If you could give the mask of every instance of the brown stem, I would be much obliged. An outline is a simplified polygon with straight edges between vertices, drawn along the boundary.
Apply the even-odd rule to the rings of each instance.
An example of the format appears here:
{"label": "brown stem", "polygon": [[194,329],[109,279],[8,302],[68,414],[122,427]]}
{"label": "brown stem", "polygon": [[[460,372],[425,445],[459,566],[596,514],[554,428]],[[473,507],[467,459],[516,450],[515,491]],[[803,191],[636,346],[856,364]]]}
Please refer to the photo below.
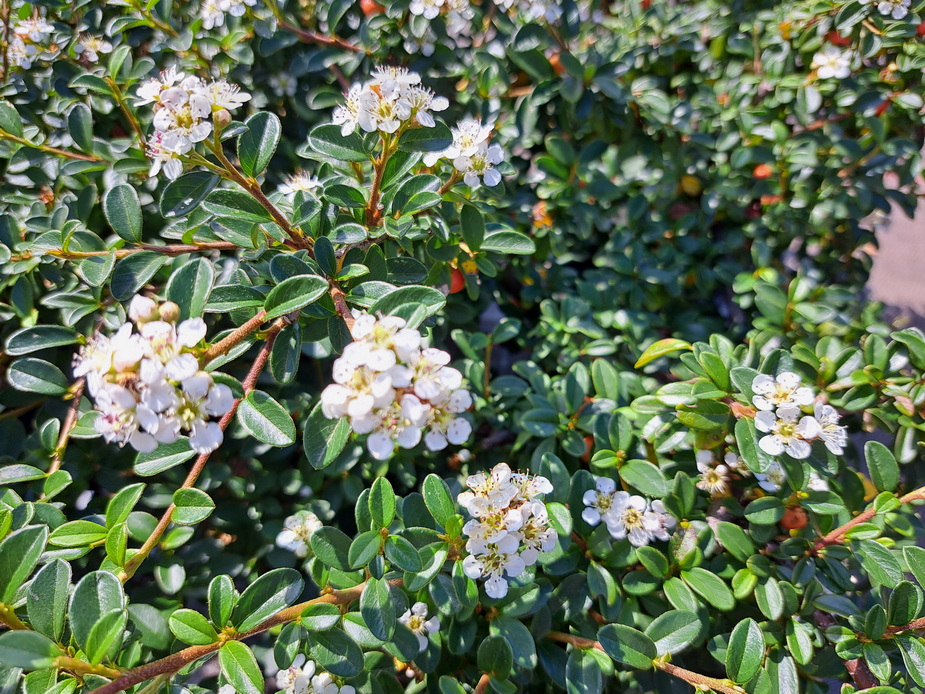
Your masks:
{"label": "brown stem", "polygon": [[[354,587],[340,590],[335,590],[319,597],[283,610],[256,627],[246,632],[229,635],[212,644],[189,647],[159,660],[129,670],[112,682],[94,690],[89,694],[116,694],[134,685],[164,674],[175,673],[187,665],[203,657],[216,652],[226,640],[243,640],[268,630],[276,626],[299,619],[303,611],[310,605],[321,604],[345,605],[358,600],[365,586],[364,583]],[[401,581],[392,581],[393,585],[400,585]]]}
{"label": "brown stem", "polygon": [[214,141],[206,140],[207,147],[218,159],[222,165],[227,176],[247,191],[269,213],[272,218],[284,231],[298,247],[312,249],[312,240],[304,237],[301,233],[295,230],[285,216],[264,194],[260,185],[254,179],[245,177],[224,154],[222,143],[218,140],[219,134],[216,129]]}
{"label": "brown stem", "polygon": [[447,193],[459,180],[459,173],[454,168],[454,170],[449,180],[441,186],[438,190],[438,195],[443,195]]}
{"label": "brown stem", "polygon": [[[120,580],[124,582],[131,578],[145,559],[157,545],[170,524],[175,505],[171,503],[165,510],[151,535],[137,552],[125,564],[119,575]],[[275,322],[268,332],[266,341],[242,384],[244,396],[254,390],[256,381],[268,358],[276,337],[281,329],[287,324],[281,319]],[[211,455],[212,452],[200,454],[180,488],[192,488],[195,484]],[[219,421],[219,427],[224,433],[233,418],[243,398],[237,398],[231,408]]]}
{"label": "brown stem", "polygon": [[303,29],[292,24],[284,20],[280,19],[278,23],[279,28],[294,34],[303,42],[333,47],[357,53],[368,53],[367,49],[357,46],[335,36],[327,36]]}
{"label": "brown stem", "polygon": [[332,282],[329,292],[338,313],[344,321],[348,329],[352,330],[355,320],[351,310],[346,301],[345,294],[341,288],[336,283]]}
{"label": "brown stem", "polygon": [[379,208],[380,190],[384,173],[385,166],[388,159],[388,145],[384,146],[382,158],[374,165],[374,177],[371,188],[369,201],[365,210],[365,216],[367,227],[372,228],[378,225],[381,215]]}
{"label": "brown stem", "polygon": [[659,660],[653,661],[655,667],[673,676],[683,680],[694,686],[706,687],[722,694],[745,694],[745,690],[735,684],[730,680],[722,680],[701,675],[692,671]]}
{"label": "brown stem", "polygon": [[145,135],[137,118],[130,108],[121,89],[111,77],[106,77],[105,79],[110,88],[113,92],[114,98],[131,126],[136,136],[138,143],[140,149],[144,152],[146,148],[145,143]]}
{"label": "brown stem", "polygon": [[[872,506],[854,518],[830,532],[815,542],[814,551],[817,551],[829,545],[840,543],[848,531],[855,526],[868,521],[877,515],[876,508]],[[906,504],[914,501],[925,500],[925,485],[901,497],[899,500],[901,504]]]}
{"label": "brown stem", "polygon": [[490,682],[490,675],[484,672],[481,676],[476,686],[473,691],[473,694],[484,694],[487,692]]}
{"label": "brown stem", "polygon": [[925,618],[919,618],[907,624],[889,627],[884,633],[883,638],[887,639],[908,631],[913,631],[925,629]]}
{"label": "brown stem", "polygon": [[[78,260],[92,257],[113,255],[118,259],[137,253],[145,251],[150,251],[173,257],[189,253],[219,250],[236,250],[240,247],[230,242],[202,242],[194,244],[178,244],[168,245],[140,244],[131,248],[102,251],[66,251],[59,249],[50,249],[43,252],[56,257],[69,260]],[[31,256],[19,256],[20,261]]]}
{"label": "brown stem", "polygon": [[[49,476],[60,469],[68,443],[71,431],[76,423],[80,404],[86,381],[85,377],[81,377],[74,383],[72,396],[73,400],[71,405],[63,422],[47,474]],[[44,491],[40,496],[40,499],[45,497]]]}
{"label": "brown stem", "polygon": [[65,670],[79,676],[90,674],[98,675],[109,678],[118,677],[123,673],[119,670],[115,669],[99,664],[94,666],[85,661],[70,657],[60,656],[55,659],[55,667],[59,669]]}
{"label": "brown stem", "polygon": [[61,149],[42,144],[33,143],[25,138],[14,135],[3,130],[0,130],[0,139],[7,139],[18,143],[47,153],[67,158],[93,162],[101,162],[105,160],[97,156],[85,154]]}
{"label": "brown stem", "polygon": [[217,357],[226,353],[249,335],[257,330],[265,321],[266,311],[261,310],[258,314],[243,324],[233,332],[218,342],[210,346],[203,354],[200,360],[201,364],[207,364]]}

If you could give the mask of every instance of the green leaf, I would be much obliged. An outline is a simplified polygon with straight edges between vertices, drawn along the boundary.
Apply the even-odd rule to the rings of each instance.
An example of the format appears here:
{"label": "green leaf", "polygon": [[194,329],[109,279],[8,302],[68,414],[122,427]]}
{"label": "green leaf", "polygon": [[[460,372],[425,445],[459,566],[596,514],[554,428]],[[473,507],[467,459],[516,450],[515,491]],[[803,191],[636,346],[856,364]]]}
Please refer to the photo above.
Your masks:
{"label": "green leaf", "polygon": [[922,687],[925,687],[925,645],[920,637],[908,635],[896,636],[895,641],[899,646],[902,657],[910,676],[915,683]]}
{"label": "green leaf", "polygon": [[123,488],[112,497],[107,504],[105,514],[106,522],[106,526],[110,528],[122,523],[128,519],[129,515],[139,501],[146,486],[144,483],[136,483]]}
{"label": "green leaf", "polygon": [[174,493],[173,502],[176,507],[172,513],[171,520],[180,525],[194,525],[204,520],[210,516],[215,507],[215,503],[207,493],[194,488],[181,488]]}
{"label": "green leaf", "polygon": [[622,481],[649,496],[661,498],[668,495],[668,483],[660,469],[648,461],[639,459],[629,461],[619,469],[619,474]]}
{"label": "green leaf", "polygon": [[112,647],[121,637],[126,625],[128,616],[126,610],[122,608],[105,613],[92,627],[84,650],[91,664],[96,665],[100,663]]}
{"label": "green leaf", "polygon": [[218,575],[210,583],[208,589],[208,605],[209,617],[213,624],[221,629],[228,623],[239,596],[236,591],[232,580],[228,575]]}
{"label": "green leaf", "polygon": [[463,239],[468,247],[474,252],[479,251],[485,236],[485,224],[481,212],[473,205],[463,205],[460,215],[460,226]]}
{"label": "green leaf", "polygon": [[456,515],[456,507],[443,480],[435,474],[429,474],[424,480],[422,486],[422,495],[427,508],[438,524],[445,528],[450,520]]}
{"label": "green leaf", "polygon": [[298,310],[313,303],[328,292],[328,282],[320,276],[307,274],[289,277],[271,289],[265,300],[264,308],[266,312],[266,320],[270,320]]}
{"label": "green leaf", "polygon": [[423,563],[417,550],[407,539],[397,535],[391,535],[386,539],[385,546],[385,555],[387,560],[402,570],[410,572],[419,572],[423,570]]}
{"label": "green leaf", "polygon": [[341,134],[340,126],[328,124],[315,127],[310,133],[308,145],[317,152],[338,161],[351,162],[362,162],[369,161],[370,157],[367,153],[361,136],[355,132],[345,136]]}
{"label": "green leaf", "polygon": [[354,677],[362,671],[364,662],[363,657],[363,652],[357,644],[341,630],[335,629],[311,634],[310,658],[314,660],[325,670],[338,677]]}
{"label": "green leaf", "polygon": [[703,631],[704,626],[698,616],[690,612],[679,610],[674,610],[661,614],[649,624],[645,633],[655,644],[658,656],[678,653],[699,639]]}
{"label": "green leaf", "polygon": [[724,427],[730,415],[730,409],[726,404],[712,400],[701,399],[691,406],[682,403],[677,406],[677,412],[678,420],[683,424],[693,429],[712,431]]}
{"label": "green leaf", "polygon": [[659,358],[678,351],[685,350],[692,350],[693,348],[691,344],[683,340],[672,338],[667,338],[658,341],[649,346],[641,355],[634,365],[637,369]]}
{"label": "green leaf", "polygon": [[250,630],[295,602],[301,595],[304,585],[300,572],[289,568],[277,568],[261,576],[243,592],[238,600],[232,616],[232,623],[239,632]]}
{"label": "green leaf", "polygon": [[198,208],[209,193],[213,190],[220,180],[218,176],[210,172],[204,171],[195,171],[181,176],[167,184],[162,193],[160,201],[160,211],[163,217],[167,218],[184,216]]}
{"label": "green leaf", "polygon": [[785,513],[785,509],[781,500],[775,497],[763,497],[753,500],[746,506],[744,514],[746,518],[752,523],[756,525],[774,525],[782,519]]}
{"label": "green leaf", "polygon": [[899,466],[892,452],[884,444],[874,441],[866,441],[864,449],[865,456],[871,480],[878,491],[883,492],[890,492],[894,491],[899,482]]}
{"label": "green leaf", "polygon": [[569,653],[565,670],[565,682],[567,694],[600,694],[603,686],[603,673],[595,652],[591,650],[574,649]]}
{"label": "green leaf", "polygon": [[71,595],[68,613],[68,621],[75,640],[81,648],[86,648],[93,628],[105,614],[125,608],[125,598],[121,583],[115,575],[106,571],[96,571],[88,574],[80,580]]}
{"label": "green leaf", "polygon": [[490,635],[480,643],[477,653],[477,665],[481,671],[502,679],[507,678],[510,674],[513,667],[513,652],[510,644],[507,639],[500,635]]}
{"label": "green leaf", "polygon": [[255,390],[250,392],[240,404],[237,411],[237,421],[247,432],[260,441],[270,445],[282,447],[291,445],[295,442],[296,432],[295,425],[288,410],[264,392]]}
{"label": "green leaf", "polygon": [[44,360],[27,357],[16,360],[7,369],[6,378],[9,385],[18,390],[52,396],[59,396],[65,394],[68,390],[69,384],[68,380],[58,367]]}
{"label": "green leaf", "polygon": [[390,640],[395,630],[396,618],[394,603],[390,593],[388,582],[383,579],[369,578],[360,598],[360,611],[364,622],[372,634],[381,640],[386,641]]}
{"label": "green leaf", "polygon": [[531,255],[536,252],[536,246],[533,240],[522,233],[511,230],[492,231],[487,234],[480,245],[480,251],[501,253],[509,255]]}
{"label": "green leaf", "polygon": [[689,570],[681,572],[681,578],[685,583],[709,603],[718,609],[725,611],[735,608],[735,599],[727,584],[720,577],[701,567],[696,567]]}
{"label": "green leaf", "polygon": [[90,521],[82,520],[76,520],[62,524],[51,533],[48,540],[49,544],[60,547],[82,547],[106,540],[107,531],[104,526]]}
{"label": "green leaf", "polygon": [[264,679],[257,661],[249,647],[240,641],[230,640],[224,643],[219,650],[219,664],[222,675],[235,689],[240,694],[264,694]]}
{"label": "green leaf", "polygon": [[898,560],[890,550],[874,540],[854,540],[851,544],[862,567],[871,577],[881,584],[890,588],[894,588],[903,580],[903,572]]}
{"label": "green leaf", "polygon": [[340,609],[335,605],[323,603],[308,605],[301,614],[301,618],[303,626],[310,631],[324,631],[333,628],[340,622],[341,614]]}
{"label": "green leaf", "polygon": [[[68,563],[60,559],[55,559],[40,569],[30,583],[26,598],[30,624],[33,629],[56,641],[60,639],[64,631],[65,619],[67,612],[67,603],[70,589],[71,569]],[[8,598],[4,592],[0,597],[0,602],[9,603],[13,598]],[[3,555],[2,545],[0,545],[0,563]]]}
{"label": "green leaf", "polygon": [[404,318],[412,323],[412,315],[418,322],[429,316],[436,314],[446,304],[446,297],[439,291],[430,287],[414,285],[396,289],[377,300],[370,308],[369,313],[381,313],[385,315],[397,315]]}
{"label": "green leaf", "polygon": [[331,464],[343,450],[349,440],[352,431],[348,418],[329,419],[323,414],[320,401],[311,411],[303,427],[303,449],[308,462],[316,469],[321,469]]}
{"label": "green leaf", "polygon": [[32,480],[42,479],[46,476],[45,472],[33,466],[24,464],[10,464],[0,467],[0,486],[4,486]]}
{"label": "green leaf", "polygon": [[439,152],[447,149],[453,142],[453,135],[449,128],[441,122],[435,122],[434,127],[413,128],[404,132],[399,142],[399,150],[410,152]]}
{"label": "green leaf", "polygon": [[168,624],[171,631],[179,640],[191,645],[205,645],[213,643],[219,639],[215,630],[204,616],[194,610],[186,609],[180,609],[171,614],[168,620]]}
{"label": "green leaf", "polygon": [[93,146],[93,134],[92,130],[93,122],[93,117],[89,107],[82,103],[76,103],[68,114],[68,131],[78,148],[86,152],[92,152]]}
{"label": "green leaf", "polygon": [[903,557],[909,570],[913,575],[920,586],[925,587],[925,548],[914,546],[908,546],[903,548]]}
{"label": "green leaf", "polygon": [[22,328],[12,333],[7,339],[5,349],[6,353],[11,356],[20,356],[44,349],[73,344],[79,341],[79,334],[71,328],[62,326],[42,325],[37,325],[32,327]]}
{"label": "green leaf", "polygon": [[168,281],[165,292],[167,299],[176,303],[180,308],[180,321],[201,316],[208,301],[215,278],[215,271],[211,262],[204,258],[199,258],[188,262],[173,273]]}
{"label": "green leaf", "polygon": [[25,670],[34,670],[54,667],[55,659],[65,655],[59,646],[42,634],[26,630],[15,630],[0,634],[0,663],[9,668],[21,668]]}
{"label": "green leaf", "polygon": [[248,194],[237,190],[227,189],[217,189],[208,194],[201,206],[205,211],[218,217],[229,217],[242,222],[264,223],[273,221],[273,217],[255,198]]}
{"label": "green leaf", "polygon": [[621,624],[608,624],[598,631],[598,640],[606,653],[617,662],[638,669],[649,669],[653,667],[652,661],[657,657],[658,653],[656,646],[650,637],[635,629]]}
{"label": "green leaf", "polygon": [[747,561],[756,551],[755,546],[748,534],[739,526],[726,521],[719,521],[714,526],[717,538],[722,545],[733,557],[742,562]]}
{"label": "green leaf", "polygon": [[152,251],[141,251],[117,260],[110,281],[110,289],[114,297],[120,301],[126,301],[136,294],[156,273],[169,259],[166,255]]}
{"label": "green leaf", "polygon": [[22,120],[15,107],[5,100],[0,100],[0,129],[17,137],[24,138],[24,130]]}
{"label": "green leaf", "polygon": [[107,221],[114,231],[124,240],[135,243],[140,242],[142,237],[142,212],[138,195],[134,188],[126,184],[117,184],[105,193],[103,199],[103,210]]}
{"label": "green leaf", "polygon": [[261,111],[248,118],[245,122],[247,130],[239,136],[237,144],[238,157],[241,168],[248,176],[255,177],[259,175],[266,169],[278,146],[281,134],[281,126],[279,118],[274,114]]}
{"label": "green leaf", "polygon": [[490,625],[490,633],[503,636],[508,642],[511,648],[514,663],[524,669],[534,669],[538,663],[535,640],[529,629],[517,618],[502,615],[491,620]]}
{"label": "green leaf", "polygon": [[142,476],[150,476],[158,474],[184,462],[193,457],[196,453],[191,449],[187,439],[180,439],[173,443],[159,445],[157,449],[149,453],[140,453],[136,456],[133,469],[136,474]]}
{"label": "green leaf", "polygon": [[380,528],[388,528],[391,524],[395,516],[396,502],[395,495],[391,485],[386,478],[380,477],[375,480],[371,488],[368,500],[369,507],[373,523]]}
{"label": "green leaf", "polygon": [[730,635],[725,657],[725,664],[728,677],[738,683],[745,683],[756,675],[764,658],[765,644],[761,629],[754,620],[747,618],[738,623]]}
{"label": "green leaf", "polygon": [[336,528],[329,526],[323,526],[311,534],[310,543],[314,555],[322,562],[330,567],[344,571],[349,571],[353,568],[348,559],[351,543],[350,538],[344,533]]}
{"label": "green leaf", "polygon": [[349,563],[352,568],[361,568],[367,566],[379,553],[382,547],[383,540],[378,530],[371,530],[362,533],[355,538],[351,543],[348,553],[348,559]]}
{"label": "green leaf", "polygon": [[12,604],[17,591],[31,574],[37,563],[44,549],[49,536],[48,526],[27,526],[14,532],[5,538],[0,544],[0,603]]}

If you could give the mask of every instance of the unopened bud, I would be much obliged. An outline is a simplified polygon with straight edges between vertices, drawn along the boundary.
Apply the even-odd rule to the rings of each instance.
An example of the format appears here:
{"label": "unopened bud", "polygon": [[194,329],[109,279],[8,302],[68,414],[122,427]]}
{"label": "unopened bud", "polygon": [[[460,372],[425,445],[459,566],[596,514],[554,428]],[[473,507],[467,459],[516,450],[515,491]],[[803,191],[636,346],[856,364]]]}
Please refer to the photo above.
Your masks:
{"label": "unopened bud", "polygon": [[156,302],[149,298],[141,295],[135,295],[129,305],[128,312],[129,318],[137,324],[141,324],[149,321],[157,317],[157,307]]}
{"label": "unopened bud", "polygon": [[232,121],[232,117],[230,113],[227,109],[222,108],[213,113],[213,122],[216,130],[220,132],[223,129]]}
{"label": "unopened bud", "polygon": [[160,319],[163,321],[170,323],[175,323],[178,319],[180,315],[180,308],[176,303],[168,301],[163,303],[160,307],[159,311]]}

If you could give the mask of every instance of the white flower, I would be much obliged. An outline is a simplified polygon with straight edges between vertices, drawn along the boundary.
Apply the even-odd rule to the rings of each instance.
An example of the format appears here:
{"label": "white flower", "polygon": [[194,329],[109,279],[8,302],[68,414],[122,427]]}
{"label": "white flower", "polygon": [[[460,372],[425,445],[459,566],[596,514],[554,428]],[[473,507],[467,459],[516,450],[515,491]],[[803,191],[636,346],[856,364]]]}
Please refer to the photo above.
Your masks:
{"label": "white flower", "polygon": [[840,417],[836,409],[828,404],[816,403],[814,411],[814,416],[819,425],[820,431],[818,435],[832,454],[839,455],[843,454],[847,441],[847,432],[845,427],[838,424]]}
{"label": "white flower", "polygon": [[628,492],[619,491],[614,494],[612,507],[609,512],[602,516],[612,537],[618,540],[628,538],[631,544],[637,547],[646,546],[654,536],[652,523],[646,523],[646,513],[648,505],[645,499],[639,496],[631,496]]}
{"label": "white flower", "polygon": [[287,73],[283,72],[271,75],[268,81],[271,88],[279,97],[288,96],[290,97],[295,95],[298,83],[297,80]]}
{"label": "white flower", "polygon": [[582,500],[586,507],[582,512],[582,519],[590,525],[595,526],[601,522],[603,516],[610,511],[613,503],[613,496],[616,490],[616,482],[609,478],[600,477],[596,479],[595,488],[584,493]]}
{"label": "white flower", "polygon": [[283,549],[294,552],[297,557],[306,557],[309,551],[311,535],[323,525],[316,515],[307,511],[301,511],[295,515],[287,517],[284,523],[284,529],[277,535],[276,544]]}
{"label": "white flower", "polygon": [[814,398],[812,390],[808,387],[801,387],[801,379],[797,374],[790,372],[782,372],[775,378],[765,374],[760,374],[753,379],[752,388],[755,394],[752,401],[758,409],[764,411],[772,410],[776,407],[798,407],[811,405]]}
{"label": "white flower", "polygon": [[751,475],[751,472],[742,458],[734,452],[730,450],[724,455],[724,463],[730,470],[734,471],[743,477],[747,477]]}
{"label": "white flower", "polygon": [[505,597],[508,591],[508,585],[504,577],[505,572],[509,577],[519,576],[527,566],[517,553],[519,542],[516,536],[508,534],[496,544],[489,544],[479,547],[479,554],[469,554],[463,561],[463,568],[466,575],[472,579],[486,578],[485,585],[486,593],[489,597],[497,599]]}
{"label": "white flower", "polygon": [[770,455],[776,456],[785,453],[796,459],[807,459],[811,453],[811,441],[821,435],[821,426],[812,416],[801,416],[801,411],[796,407],[780,407],[774,412],[765,410],[757,413],[755,420],[756,430],[769,434],[761,438],[758,443],[760,448]]}
{"label": "white flower", "polygon": [[201,87],[196,91],[211,104],[211,111],[225,110],[232,111],[238,108],[251,99],[251,95],[241,90],[239,86],[220,78],[220,80],[214,80],[207,85]]}
{"label": "white flower", "polygon": [[428,20],[436,18],[440,12],[440,8],[444,5],[444,0],[412,0],[409,9],[412,14],[420,16],[424,16]]}
{"label": "white flower", "polygon": [[902,19],[907,16],[911,4],[911,0],[872,0],[873,4],[877,4],[879,12],[883,15],[890,16],[894,19]]}
{"label": "white flower", "polygon": [[806,482],[806,488],[811,491],[829,491],[829,486],[827,481],[820,477],[818,473],[811,471]]}
{"label": "white flower", "polygon": [[88,35],[80,36],[79,40],[75,45],[74,50],[77,55],[92,63],[96,63],[99,59],[99,54],[107,54],[112,52],[113,48],[112,44],[104,39]]}
{"label": "white flower", "polygon": [[696,485],[699,489],[709,492],[713,496],[724,496],[728,494],[728,475],[729,469],[724,465],[718,465],[714,467],[713,463],[715,462],[712,452],[708,450],[700,450],[696,455],[698,471],[700,472],[700,479]]}
{"label": "white flower", "polygon": [[786,472],[778,461],[773,461],[765,473],[755,473],[755,478],[762,489],[768,492],[773,493],[779,492],[786,480]]}
{"label": "white flower", "polygon": [[152,78],[140,85],[136,93],[138,99],[135,105],[141,105],[159,102],[162,93],[184,79],[185,73],[176,71],[176,68],[170,67],[160,73],[159,78]]}
{"label": "white flower", "polygon": [[200,9],[200,16],[202,19],[202,25],[204,29],[209,30],[224,24],[224,20],[225,12],[222,8],[222,0],[203,0]]}
{"label": "white flower", "polygon": [[814,55],[811,67],[817,71],[817,74],[820,79],[829,79],[831,78],[844,79],[850,76],[851,72],[850,66],[852,58],[852,54],[846,51],[844,52],[831,45],[826,47],[823,51],[818,52]]}
{"label": "white flower", "polygon": [[321,185],[321,180],[305,172],[299,172],[288,177],[284,183],[280,185],[278,189],[290,202],[294,200],[295,194],[299,191],[309,193],[314,197],[318,196],[316,191]]}
{"label": "white flower", "polygon": [[53,32],[53,28],[44,18],[38,17],[17,21],[13,26],[13,30],[16,36],[25,42],[34,43],[43,43]]}
{"label": "white flower", "polygon": [[645,515],[645,521],[646,527],[655,539],[666,541],[670,539],[671,533],[677,525],[676,519],[670,514],[666,510],[661,500],[655,500],[650,504],[650,508]]}
{"label": "white flower", "polygon": [[177,179],[183,173],[183,161],[179,158],[181,155],[164,147],[163,142],[164,133],[156,130],[149,138],[147,142],[146,151],[147,157],[153,161],[149,173],[149,177],[155,177],[162,169],[169,180]]}
{"label": "white flower", "polygon": [[440,627],[440,623],[437,615],[427,620],[427,615],[428,609],[426,604],[422,602],[417,602],[399,618],[399,622],[405,625],[417,636],[419,643],[419,647],[421,651],[426,649],[428,640],[427,635],[436,633]]}
{"label": "white flower", "polygon": [[453,163],[456,170],[464,174],[463,179],[466,185],[476,189],[482,181],[489,186],[494,186],[501,182],[501,174],[492,166],[503,162],[503,152],[499,145],[482,143],[473,155],[456,157]]}

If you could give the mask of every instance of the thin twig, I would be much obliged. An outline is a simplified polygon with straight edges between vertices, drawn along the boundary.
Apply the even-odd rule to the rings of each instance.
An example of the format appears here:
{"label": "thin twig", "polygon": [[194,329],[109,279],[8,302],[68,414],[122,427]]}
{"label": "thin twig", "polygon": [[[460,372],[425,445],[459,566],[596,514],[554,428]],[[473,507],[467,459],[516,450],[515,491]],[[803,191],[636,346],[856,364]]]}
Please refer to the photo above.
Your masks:
{"label": "thin twig", "polygon": [[23,137],[20,137],[0,129],[0,139],[5,139],[13,141],[25,146],[33,148],[54,155],[72,159],[93,162],[102,162],[105,160],[98,156],[69,151],[47,145],[34,143]]}
{"label": "thin twig", "polygon": [[[847,532],[857,525],[868,521],[877,515],[876,507],[872,506],[854,518],[830,532],[823,537],[816,541],[813,551],[818,551],[827,546],[840,543]],[[903,496],[899,500],[901,504],[906,504],[914,501],[925,500],[925,485]]]}
{"label": "thin twig", "polygon": [[201,363],[206,364],[217,357],[226,353],[232,348],[242,341],[246,337],[257,330],[265,321],[266,311],[261,310],[258,314],[243,324],[232,333],[208,348],[201,358]]}
{"label": "thin twig", "polygon": [[[81,376],[74,384],[72,396],[73,400],[63,422],[47,474],[48,477],[60,469],[72,430],[76,423],[81,399],[84,391],[86,378]],[[41,499],[45,497],[44,491],[39,498]]]}
{"label": "thin twig", "polygon": [[337,284],[332,281],[329,291],[337,311],[347,326],[348,330],[352,330],[355,321],[352,312],[347,303],[344,292]]}

